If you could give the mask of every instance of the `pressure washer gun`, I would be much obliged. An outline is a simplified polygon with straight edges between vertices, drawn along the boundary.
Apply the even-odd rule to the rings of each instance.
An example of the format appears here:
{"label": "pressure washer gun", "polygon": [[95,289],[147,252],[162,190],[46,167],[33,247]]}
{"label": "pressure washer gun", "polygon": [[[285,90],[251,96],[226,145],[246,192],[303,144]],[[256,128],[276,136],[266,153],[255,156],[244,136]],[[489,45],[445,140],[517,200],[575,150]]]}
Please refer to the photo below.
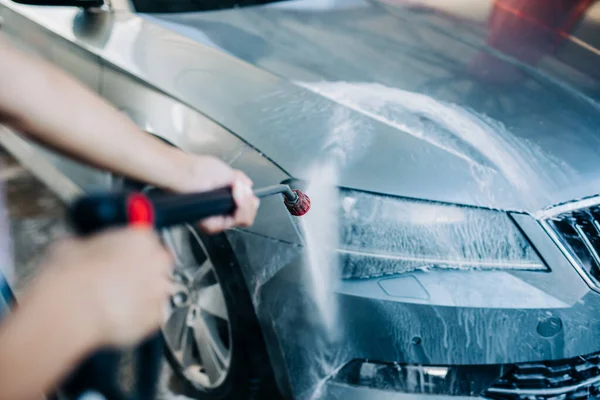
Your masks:
{"label": "pressure washer gun", "polygon": [[[186,223],[192,223],[211,216],[232,214],[236,207],[231,188],[223,188],[208,192],[185,194],[173,194],[162,192],[125,192],[105,193],[86,195],[76,200],[70,207],[69,217],[77,233],[81,235],[89,235],[111,227],[122,226],[147,226],[159,230]],[[79,399],[87,393],[99,395],[109,400],[124,400],[128,399],[151,400],[156,397],[160,375],[163,347],[162,334],[158,333],[140,345],[136,350],[136,374],[133,393],[128,396],[118,382],[118,368],[120,360],[120,352],[113,350],[101,350],[83,363],[77,371],[69,378],[61,391],[69,398]],[[291,215],[302,216],[310,209],[310,199],[300,191],[283,184],[255,190],[254,194],[260,198],[281,193],[284,197],[284,203]]]}

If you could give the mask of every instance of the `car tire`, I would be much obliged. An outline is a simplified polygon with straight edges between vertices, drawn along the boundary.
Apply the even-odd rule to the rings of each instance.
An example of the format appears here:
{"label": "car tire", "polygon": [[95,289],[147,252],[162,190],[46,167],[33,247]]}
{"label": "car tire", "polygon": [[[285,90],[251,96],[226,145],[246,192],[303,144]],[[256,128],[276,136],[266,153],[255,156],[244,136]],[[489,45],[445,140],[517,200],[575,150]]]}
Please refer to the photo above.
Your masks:
{"label": "car tire", "polygon": [[[215,385],[203,384],[189,375],[189,371],[182,362],[181,352],[174,351],[170,343],[168,328],[168,321],[163,330],[166,344],[165,354],[174,373],[168,384],[170,390],[177,394],[200,400],[236,400],[240,399],[255,400],[275,400],[281,398],[275,382],[258,320],[242,273],[233,251],[225,234],[220,234],[212,236],[204,234],[195,227],[189,225],[184,228],[189,232],[190,240],[189,254],[198,264],[206,262],[205,257],[212,263],[214,275],[222,293],[227,312],[229,327],[229,339],[225,340],[230,346],[230,356],[226,373],[221,381]],[[143,190],[143,185],[125,180],[114,185],[129,190]],[[165,240],[173,252],[177,253],[172,244]]]}
{"label": "car tire", "polygon": [[275,399],[279,398],[261,332],[243,276],[225,234],[210,237],[197,232],[215,265],[215,271],[220,283],[229,314],[231,330],[232,346],[232,354],[228,372],[223,382],[214,388],[207,388],[196,385],[188,378],[171,352],[167,351],[167,357],[176,374],[176,378],[173,382],[172,388],[182,394],[195,399],[226,400],[241,399],[256,400]]}

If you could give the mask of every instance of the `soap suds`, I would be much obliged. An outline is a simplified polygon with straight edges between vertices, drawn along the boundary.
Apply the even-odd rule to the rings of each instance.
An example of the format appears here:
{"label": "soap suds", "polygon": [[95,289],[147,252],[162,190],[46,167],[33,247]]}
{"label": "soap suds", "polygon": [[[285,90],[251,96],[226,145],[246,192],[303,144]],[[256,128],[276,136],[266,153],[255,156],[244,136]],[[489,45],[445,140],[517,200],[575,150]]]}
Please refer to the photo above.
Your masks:
{"label": "soap suds", "polygon": [[552,194],[571,181],[575,170],[544,151],[536,144],[512,134],[503,124],[489,117],[455,104],[445,103],[423,94],[406,91],[373,83],[328,82],[297,82],[297,84],[377,121],[395,128],[407,134],[425,141],[467,162],[471,167],[472,174],[479,184],[481,191],[490,195],[494,188],[490,186],[494,175],[501,174],[515,189],[523,194],[528,208],[535,208],[552,201]]}

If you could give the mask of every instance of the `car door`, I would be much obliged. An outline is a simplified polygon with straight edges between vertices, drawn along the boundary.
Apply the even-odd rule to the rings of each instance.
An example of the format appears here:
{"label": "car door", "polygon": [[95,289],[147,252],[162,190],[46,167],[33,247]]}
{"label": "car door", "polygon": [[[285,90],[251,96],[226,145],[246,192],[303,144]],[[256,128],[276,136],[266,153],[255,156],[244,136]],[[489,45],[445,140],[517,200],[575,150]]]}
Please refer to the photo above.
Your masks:
{"label": "car door", "polygon": [[[49,61],[70,74],[93,91],[98,92],[102,75],[100,57],[94,52],[95,38],[94,24],[98,22],[100,13],[95,16],[77,7],[47,7],[23,5],[6,0],[0,0],[0,16],[3,20],[2,31],[15,46],[28,53]],[[66,177],[74,184],[71,191],[81,188],[104,186],[107,181],[106,174],[43,148],[14,134],[3,134],[1,143],[27,166],[43,179],[52,181]],[[64,177],[57,177],[58,173]]]}

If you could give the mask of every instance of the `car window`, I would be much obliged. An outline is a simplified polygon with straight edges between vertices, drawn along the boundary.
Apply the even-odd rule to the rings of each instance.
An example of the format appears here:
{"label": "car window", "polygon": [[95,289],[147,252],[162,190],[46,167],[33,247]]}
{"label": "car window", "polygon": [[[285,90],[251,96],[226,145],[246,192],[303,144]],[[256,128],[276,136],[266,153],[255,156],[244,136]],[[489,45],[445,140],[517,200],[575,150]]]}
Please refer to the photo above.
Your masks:
{"label": "car window", "polygon": [[132,0],[133,4],[137,12],[146,13],[176,13],[185,12],[206,11],[233,8],[272,3],[282,0]]}

